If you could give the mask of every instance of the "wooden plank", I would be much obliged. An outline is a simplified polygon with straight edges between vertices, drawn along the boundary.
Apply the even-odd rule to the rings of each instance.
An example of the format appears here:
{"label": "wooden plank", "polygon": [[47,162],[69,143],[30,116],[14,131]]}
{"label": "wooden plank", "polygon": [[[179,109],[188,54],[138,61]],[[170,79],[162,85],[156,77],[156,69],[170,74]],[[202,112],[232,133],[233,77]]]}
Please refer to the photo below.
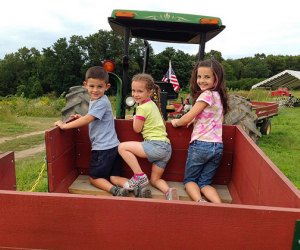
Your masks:
{"label": "wooden plank", "polygon": [[[60,192],[64,190],[67,192],[67,189],[70,184],[69,176],[74,176],[73,181],[71,178],[71,184],[77,176],[76,161],[76,152],[74,136],[74,130],[67,130],[63,131],[57,127],[46,131],[45,135],[46,149],[47,161],[48,183],[48,188],[49,192]],[[76,173],[76,175],[73,174]]]}
{"label": "wooden plank", "polygon": [[188,201],[170,201],[151,199],[134,199],[130,198],[67,194],[36,193],[7,191],[0,191],[0,248],[27,249],[100,249],[128,249],[216,249],[253,249],[257,250],[272,249],[289,250],[292,246],[296,220],[300,217],[300,209],[282,208],[228,204],[197,203]]}
{"label": "wooden plank", "polygon": [[47,157],[47,162],[51,162],[58,158],[66,152],[75,147],[75,140],[74,142],[75,135],[75,131],[74,129],[68,130],[61,130],[57,127],[50,129],[45,132],[46,151]]}
{"label": "wooden plank", "polygon": [[[84,175],[79,175],[69,188],[69,192],[73,194],[86,194],[97,195],[112,196],[111,194],[107,192],[97,188],[90,184],[89,179],[88,181],[88,176]],[[222,201],[225,203],[231,203],[232,201],[229,191],[226,185],[213,185],[217,190],[220,196]],[[191,200],[190,198],[184,189],[184,186],[182,182],[175,182],[169,181],[167,182],[170,187],[175,187],[177,188],[180,200]],[[165,195],[159,190],[150,185],[148,186],[150,187],[152,194],[152,198],[154,199],[158,199],[165,200]],[[133,197],[133,193],[130,193],[130,196]]]}
{"label": "wooden plank", "polygon": [[5,190],[16,190],[16,180],[15,167],[14,152],[10,151],[2,154],[0,154],[0,189]]}
{"label": "wooden plank", "polygon": [[263,152],[246,134],[239,126],[237,130],[235,138],[235,144],[234,158],[233,160],[235,164],[231,182],[229,189],[233,199],[233,203],[237,203],[238,199],[242,204],[282,207],[289,207],[300,208],[300,192]]}

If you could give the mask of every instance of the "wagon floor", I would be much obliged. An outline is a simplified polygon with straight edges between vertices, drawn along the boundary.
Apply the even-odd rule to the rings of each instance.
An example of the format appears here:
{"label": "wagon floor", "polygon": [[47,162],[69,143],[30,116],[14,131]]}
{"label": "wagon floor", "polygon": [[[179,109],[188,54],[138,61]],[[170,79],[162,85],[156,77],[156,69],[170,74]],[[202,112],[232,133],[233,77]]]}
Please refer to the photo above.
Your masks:
{"label": "wagon floor", "polygon": [[[75,194],[87,194],[98,195],[111,196],[111,194],[107,192],[97,188],[90,184],[89,179],[88,181],[88,176],[84,175],[79,175],[69,188],[69,192]],[[217,191],[221,198],[222,202],[227,203],[231,203],[232,199],[229,191],[226,185],[211,185],[214,186],[217,190]],[[191,200],[190,198],[184,189],[184,186],[182,182],[173,182],[169,181],[167,182],[170,187],[176,187],[178,191],[179,199],[188,201]],[[150,185],[150,187],[152,194],[152,198],[157,199],[165,199],[165,195],[162,192]],[[130,192],[130,196],[134,196],[132,192]]]}

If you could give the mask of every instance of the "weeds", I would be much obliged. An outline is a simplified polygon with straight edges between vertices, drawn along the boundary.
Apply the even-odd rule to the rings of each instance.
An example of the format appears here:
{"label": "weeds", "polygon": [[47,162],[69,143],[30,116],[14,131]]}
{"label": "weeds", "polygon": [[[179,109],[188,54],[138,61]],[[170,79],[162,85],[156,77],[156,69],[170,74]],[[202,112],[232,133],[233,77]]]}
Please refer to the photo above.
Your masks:
{"label": "weeds", "polygon": [[44,96],[39,98],[33,99],[29,99],[22,97],[8,96],[10,97],[0,97],[0,108],[1,116],[0,121],[5,121],[13,119],[18,116],[44,117],[49,117],[60,116],[61,110],[65,105],[65,98],[56,98],[49,96]]}
{"label": "weeds", "polygon": [[[20,191],[27,191],[31,190],[37,179],[45,162],[45,152],[37,154],[33,157],[17,160],[16,161],[17,168],[16,169],[17,190]],[[47,171],[44,171],[41,179],[38,183],[34,191],[39,192],[47,192],[48,190],[48,186]]]}

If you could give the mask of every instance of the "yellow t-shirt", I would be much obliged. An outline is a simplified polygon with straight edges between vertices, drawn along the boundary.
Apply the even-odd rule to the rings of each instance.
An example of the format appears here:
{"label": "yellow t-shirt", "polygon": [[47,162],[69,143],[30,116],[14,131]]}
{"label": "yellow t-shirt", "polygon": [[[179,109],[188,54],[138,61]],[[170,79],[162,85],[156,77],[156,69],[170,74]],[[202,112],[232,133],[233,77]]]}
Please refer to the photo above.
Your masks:
{"label": "yellow t-shirt", "polygon": [[146,140],[155,140],[164,141],[170,143],[169,139],[167,138],[167,134],[165,125],[164,124],[163,119],[156,104],[151,100],[150,100],[136,107],[136,119],[139,119],[144,120],[144,125],[141,133],[145,141]]}

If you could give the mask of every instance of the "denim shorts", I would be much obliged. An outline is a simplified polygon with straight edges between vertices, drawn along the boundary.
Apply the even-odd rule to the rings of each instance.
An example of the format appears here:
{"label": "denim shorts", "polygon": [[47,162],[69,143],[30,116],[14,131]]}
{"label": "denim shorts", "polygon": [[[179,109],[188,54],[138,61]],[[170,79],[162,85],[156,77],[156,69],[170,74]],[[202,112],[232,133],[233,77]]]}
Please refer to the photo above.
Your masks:
{"label": "denim shorts", "polygon": [[223,150],[223,143],[208,142],[196,140],[192,142],[189,146],[187,159],[186,163],[184,180],[184,184],[191,182],[197,183],[200,188],[204,187],[211,184],[214,176],[222,158]]}
{"label": "denim shorts", "polygon": [[122,161],[120,156],[118,152],[118,147],[114,147],[114,148],[106,150],[93,150],[92,152],[92,156],[90,164],[89,175],[90,177],[94,179],[101,178],[109,179],[110,176],[120,176],[121,174],[121,169]]}
{"label": "denim shorts", "polygon": [[167,142],[155,140],[149,141],[151,140],[146,140],[142,142],[142,146],[147,156],[148,161],[156,165],[161,168],[165,168],[171,156],[172,150],[171,145]]}

